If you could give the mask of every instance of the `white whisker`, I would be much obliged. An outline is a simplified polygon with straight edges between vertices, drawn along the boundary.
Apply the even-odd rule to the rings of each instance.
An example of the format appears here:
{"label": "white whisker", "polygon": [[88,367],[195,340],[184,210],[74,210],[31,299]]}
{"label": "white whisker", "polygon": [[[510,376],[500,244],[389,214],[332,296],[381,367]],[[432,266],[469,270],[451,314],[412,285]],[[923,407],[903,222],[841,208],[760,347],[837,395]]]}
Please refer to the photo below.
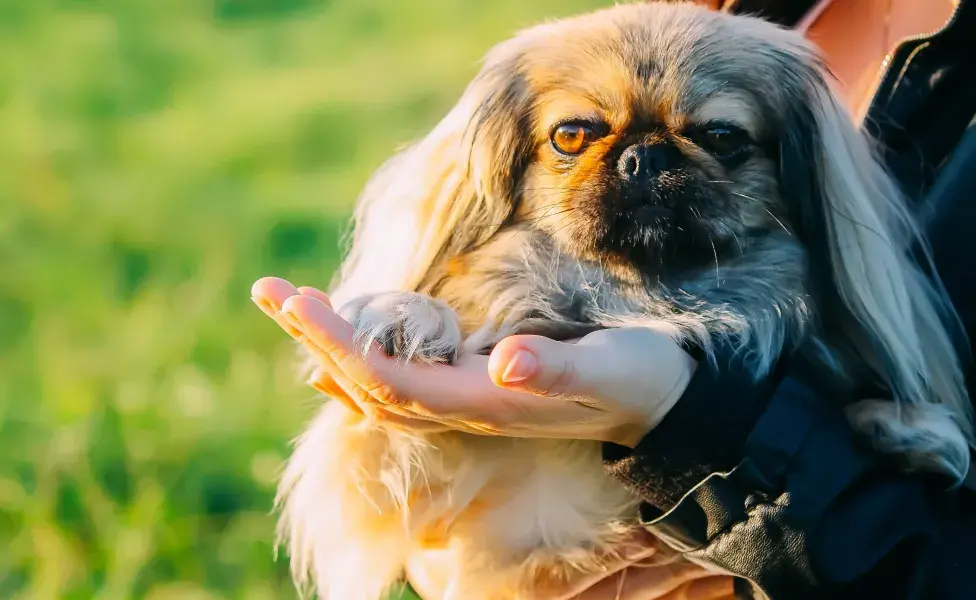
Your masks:
{"label": "white whisker", "polygon": [[740,255],[744,256],[744,250],[741,244],[739,239],[734,230],[731,230],[731,233],[735,241],[737,246],[739,249]]}
{"label": "white whisker", "polygon": [[[786,233],[792,236],[792,232],[787,228],[783,222],[764,206],[763,210],[773,218]],[[765,204],[767,203],[767,201],[760,199],[736,191],[730,192],[737,196],[760,203]]]}
{"label": "white whisker", "polygon": [[782,221],[778,218],[770,211],[764,208],[765,212],[767,212],[779,225],[786,233],[792,236],[792,234]]}
{"label": "white whisker", "polygon": [[716,247],[715,246],[714,241],[711,235],[709,235],[709,240],[713,253],[715,264],[716,286],[721,287],[720,275],[719,272],[719,264]]}

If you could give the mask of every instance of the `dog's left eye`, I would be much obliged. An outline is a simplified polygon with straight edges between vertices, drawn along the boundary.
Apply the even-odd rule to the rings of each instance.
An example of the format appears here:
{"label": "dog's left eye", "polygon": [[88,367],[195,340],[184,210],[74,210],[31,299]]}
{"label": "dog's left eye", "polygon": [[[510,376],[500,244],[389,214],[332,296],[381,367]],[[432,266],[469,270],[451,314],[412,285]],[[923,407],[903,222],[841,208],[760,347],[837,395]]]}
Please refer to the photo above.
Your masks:
{"label": "dog's left eye", "polygon": [[556,150],[567,155],[574,155],[578,154],[590,143],[598,137],[596,131],[592,128],[580,123],[568,123],[559,126],[553,132],[551,136],[551,143]]}
{"label": "dog's left eye", "polygon": [[737,127],[725,125],[716,125],[704,129],[698,136],[698,143],[719,159],[728,159],[736,156],[746,149],[750,141],[747,133]]}

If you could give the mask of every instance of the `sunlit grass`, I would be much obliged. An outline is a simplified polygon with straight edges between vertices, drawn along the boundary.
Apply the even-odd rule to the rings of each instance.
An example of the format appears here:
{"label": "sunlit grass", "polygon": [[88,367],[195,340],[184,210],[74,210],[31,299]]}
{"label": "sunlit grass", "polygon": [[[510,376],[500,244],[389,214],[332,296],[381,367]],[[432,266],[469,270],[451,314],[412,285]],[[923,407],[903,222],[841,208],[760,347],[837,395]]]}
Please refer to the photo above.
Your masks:
{"label": "sunlit grass", "polygon": [[483,52],[494,42],[541,17],[562,15],[601,4],[595,0],[382,2],[377,0],[26,0],[0,4],[0,538],[0,599],[278,599],[294,597],[285,559],[273,560],[273,485],[289,444],[318,401],[297,381],[292,349],[247,299],[251,281],[275,273],[302,283],[325,285],[338,260],[338,237],[356,194],[372,170],[398,146],[428,129],[457,97]]}

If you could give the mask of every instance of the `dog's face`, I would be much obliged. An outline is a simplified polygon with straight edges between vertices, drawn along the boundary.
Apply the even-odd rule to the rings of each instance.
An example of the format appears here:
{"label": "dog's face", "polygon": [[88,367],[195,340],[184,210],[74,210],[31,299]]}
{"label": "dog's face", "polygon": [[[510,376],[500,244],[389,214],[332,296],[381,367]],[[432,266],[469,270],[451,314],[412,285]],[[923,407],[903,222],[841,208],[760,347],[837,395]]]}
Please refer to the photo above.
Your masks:
{"label": "dog's face", "polygon": [[528,139],[522,164],[511,170],[516,218],[550,233],[564,248],[584,257],[629,265],[646,274],[660,275],[713,263],[748,252],[751,241],[770,232],[789,228],[791,210],[784,203],[780,164],[781,140],[798,125],[790,120],[791,104],[804,102],[802,90],[792,89],[800,61],[768,38],[769,28],[730,27],[726,17],[700,10],[648,5],[562,22],[532,31],[515,40],[507,75],[508,118],[524,129],[518,134]]}

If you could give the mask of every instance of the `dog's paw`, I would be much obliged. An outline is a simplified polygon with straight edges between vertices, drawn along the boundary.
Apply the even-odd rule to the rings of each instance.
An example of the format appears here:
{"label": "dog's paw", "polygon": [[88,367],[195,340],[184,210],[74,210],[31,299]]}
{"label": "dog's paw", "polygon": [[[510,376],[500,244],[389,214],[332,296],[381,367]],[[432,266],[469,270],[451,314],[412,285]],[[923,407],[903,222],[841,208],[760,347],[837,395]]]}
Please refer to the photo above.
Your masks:
{"label": "dog's paw", "polygon": [[453,364],[457,358],[462,338],[459,319],[455,312],[444,302],[419,293],[407,292],[387,292],[354,299],[340,309],[339,314],[354,325],[354,340],[365,352],[374,341],[378,342],[390,356],[430,364],[444,363]]}

